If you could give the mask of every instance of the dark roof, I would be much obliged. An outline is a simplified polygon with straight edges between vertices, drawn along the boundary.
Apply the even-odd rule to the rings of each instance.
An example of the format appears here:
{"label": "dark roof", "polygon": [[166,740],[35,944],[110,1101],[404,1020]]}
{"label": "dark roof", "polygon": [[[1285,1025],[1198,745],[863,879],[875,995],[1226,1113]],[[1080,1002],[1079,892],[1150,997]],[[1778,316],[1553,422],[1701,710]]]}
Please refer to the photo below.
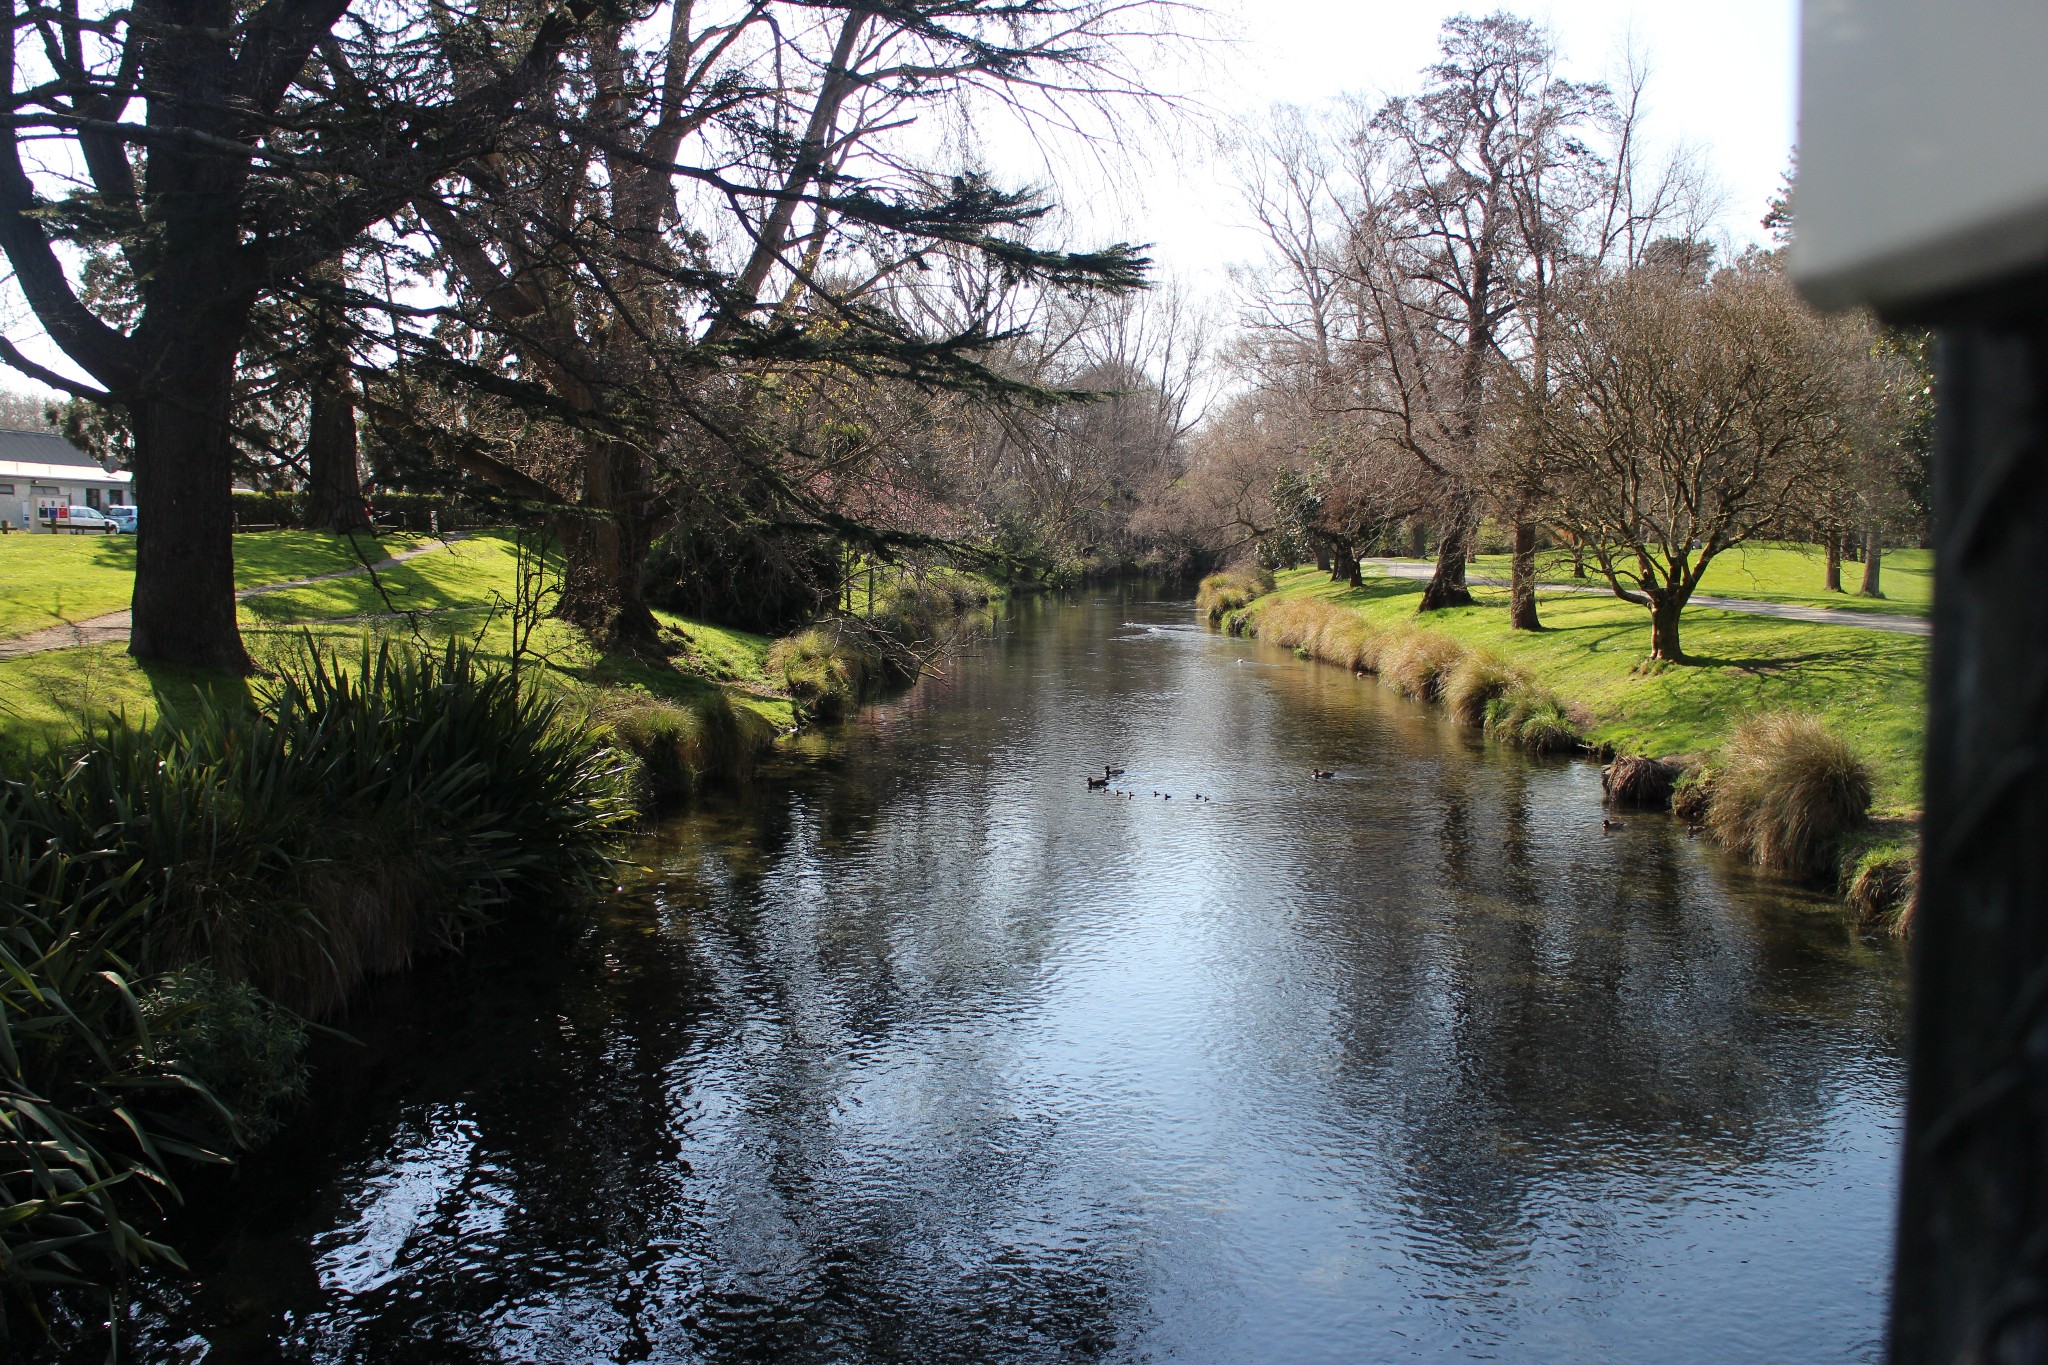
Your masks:
{"label": "dark roof", "polygon": [[104,472],[98,462],[74,446],[63,436],[55,432],[0,429],[0,460],[49,465],[68,465]]}

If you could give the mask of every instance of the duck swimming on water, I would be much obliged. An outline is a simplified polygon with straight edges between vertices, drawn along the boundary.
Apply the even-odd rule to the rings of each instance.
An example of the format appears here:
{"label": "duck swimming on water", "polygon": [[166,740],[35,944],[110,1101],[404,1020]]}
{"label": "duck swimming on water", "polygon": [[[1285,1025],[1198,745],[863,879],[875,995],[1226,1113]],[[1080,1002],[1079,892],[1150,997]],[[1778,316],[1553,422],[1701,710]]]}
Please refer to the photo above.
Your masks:
{"label": "duck swimming on water", "polygon": [[1313,780],[1330,780],[1334,778],[1335,774],[1333,770],[1325,770],[1312,768],[1311,775]]}
{"label": "duck swimming on water", "polygon": [[1090,776],[1086,778],[1087,786],[1091,789],[1096,789],[1107,788],[1109,779],[1107,777],[1099,778]]}
{"label": "duck swimming on water", "polygon": [[1125,775],[1126,770],[1123,768],[1111,767],[1105,764],[1105,776],[1109,778],[1119,777]]}

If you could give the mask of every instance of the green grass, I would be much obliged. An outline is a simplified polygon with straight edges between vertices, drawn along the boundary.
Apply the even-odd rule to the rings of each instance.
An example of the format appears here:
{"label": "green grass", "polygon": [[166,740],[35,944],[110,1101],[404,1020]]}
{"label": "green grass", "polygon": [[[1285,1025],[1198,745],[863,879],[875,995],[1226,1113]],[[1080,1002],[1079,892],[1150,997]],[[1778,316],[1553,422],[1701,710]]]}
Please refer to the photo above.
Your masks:
{"label": "green grass", "polygon": [[[435,644],[452,637],[475,639],[486,658],[508,657],[513,629],[503,603],[514,594],[516,551],[509,534],[483,533],[378,572],[385,596],[366,574],[247,598],[239,605],[245,640],[260,666],[272,664],[293,652],[306,635],[338,643],[373,634],[411,635]],[[669,701],[701,700],[718,690],[780,731],[795,724],[794,710],[763,667],[770,641],[765,637],[656,613],[676,634],[677,654],[663,661],[605,657],[560,623],[544,622],[535,640],[534,674],[547,689],[570,695],[594,713],[634,692]],[[215,696],[244,691],[243,683],[175,668],[137,664],[119,644],[50,651],[0,662],[0,740],[32,745],[70,737],[91,717],[119,713],[139,722],[176,708],[202,691]],[[345,538],[302,531],[238,535],[238,582],[279,582],[356,566]],[[106,606],[64,613],[81,617],[126,606],[132,569],[132,540],[49,536],[0,539],[0,552],[17,552],[23,542],[71,555]],[[382,537],[376,545],[387,553],[418,543],[422,538]],[[119,551],[118,556],[95,558],[93,550]],[[47,615],[24,628],[53,624]],[[119,579],[111,590],[99,580]]]}
{"label": "green grass", "polygon": [[[36,535],[12,534],[0,537],[0,639],[122,610],[130,606],[136,541],[133,536]],[[356,568],[361,562],[348,537],[309,531],[281,531],[235,536],[236,586],[246,588]],[[363,553],[374,560],[418,546],[424,537],[394,535],[356,541]]]}
{"label": "green grass", "polygon": [[[1709,595],[1769,602],[1905,615],[1926,615],[1931,609],[1933,571],[1931,551],[1918,549],[1886,550],[1881,566],[1882,599],[1864,598],[1855,593],[1861,581],[1862,564],[1843,562],[1844,593],[1824,591],[1825,560],[1818,546],[1758,545],[1740,547],[1715,557],[1697,591]],[[1541,582],[1607,588],[1590,560],[1587,580],[1573,580],[1568,552],[1550,551],[1539,556],[1538,571]],[[1472,565],[1473,574],[1505,581],[1511,572],[1509,555],[1482,555]]]}
{"label": "green grass", "polygon": [[1648,612],[1608,596],[1544,593],[1540,604],[1546,630],[1533,634],[1508,630],[1505,589],[1474,588],[1480,605],[1416,616],[1423,583],[1374,574],[1357,590],[1333,583],[1319,570],[1302,569],[1280,575],[1275,598],[1316,597],[1358,609],[1380,630],[1417,621],[1468,646],[1486,646],[1585,713],[1587,738],[1624,751],[1656,755],[1701,752],[1718,746],[1748,716],[1784,708],[1811,713],[1857,748],[1872,765],[1880,810],[1899,812],[1917,808],[1924,737],[1926,642],[1919,638],[1846,626],[1824,626],[1696,607],[1685,612],[1682,643],[1695,663],[1646,672],[1650,636]]}

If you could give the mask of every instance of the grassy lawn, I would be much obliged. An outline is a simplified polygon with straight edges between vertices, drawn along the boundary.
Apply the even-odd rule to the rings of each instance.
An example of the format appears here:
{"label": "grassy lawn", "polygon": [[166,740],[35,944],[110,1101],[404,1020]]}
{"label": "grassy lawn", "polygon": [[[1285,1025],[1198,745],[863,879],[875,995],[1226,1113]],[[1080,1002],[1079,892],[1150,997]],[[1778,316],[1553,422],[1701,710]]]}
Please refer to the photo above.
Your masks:
{"label": "grassy lawn", "polygon": [[[1430,614],[1418,622],[1469,645],[1491,647],[1588,715],[1588,738],[1613,744],[1618,750],[1659,755],[1711,750],[1749,713],[1784,708],[1810,712],[1858,746],[1878,774],[1878,805],[1893,814],[1919,805],[1920,757],[1924,741],[1926,642],[1918,638],[1845,626],[1823,626],[1700,608],[1685,612],[1683,645],[1696,662],[1652,673],[1637,671],[1650,651],[1648,612],[1608,596],[1544,593],[1540,602],[1546,630],[1532,634],[1507,629],[1504,589],[1476,588],[1479,606]],[[1308,568],[1282,574],[1274,597],[1310,595],[1357,608],[1381,628],[1415,622],[1422,583],[1373,573],[1358,590],[1331,583],[1323,572]]]}
{"label": "grassy lawn", "polygon": [[[1863,598],[1854,591],[1861,583],[1862,565],[1845,562],[1842,567],[1846,593],[1824,591],[1825,561],[1819,547],[1757,544],[1738,548],[1714,558],[1698,590],[1704,594],[1761,601],[1906,615],[1926,615],[1932,607],[1932,551],[1917,549],[1887,550],[1881,564],[1882,599]],[[1605,586],[1590,562],[1586,581],[1572,579],[1569,554],[1546,551],[1538,560],[1540,581],[1562,585]],[[1479,576],[1506,579],[1511,571],[1508,555],[1485,555],[1476,560],[1471,568]]]}
{"label": "grassy lawn", "polygon": [[[513,626],[503,604],[513,596],[516,558],[510,537],[486,532],[378,573],[383,595],[366,575],[246,598],[239,607],[246,643],[260,665],[301,648],[308,637],[344,645],[384,632],[438,644],[452,636],[476,640],[488,655],[510,656]],[[227,702],[246,693],[246,683],[159,665],[139,665],[117,644],[45,652],[0,663],[0,740],[34,743],[63,739],[95,715],[120,714],[140,720],[187,703],[201,693]],[[790,702],[770,686],[763,667],[768,638],[658,613],[677,634],[680,650],[670,659],[653,661],[608,659],[557,622],[544,622],[533,642],[535,676],[589,710],[601,710],[609,693],[624,689],[680,701],[718,687],[781,729],[794,723]],[[237,551],[250,547],[250,563],[238,563],[238,579],[248,585],[309,577],[356,565],[345,538],[294,532],[238,535]],[[109,605],[66,611],[66,616],[86,616],[127,606],[132,539],[35,537],[34,551],[50,546],[74,560]],[[388,554],[423,538],[383,537],[376,544]],[[7,537],[0,552],[13,552],[30,537]],[[48,616],[21,629],[54,623]]]}
{"label": "grassy lawn", "polygon": [[[0,536],[0,639],[126,609],[130,604],[136,539],[126,535],[12,535]],[[306,531],[278,531],[235,536],[237,588],[245,588],[355,568],[361,561],[349,537]],[[424,537],[393,535],[355,542],[373,561],[423,543]]]}

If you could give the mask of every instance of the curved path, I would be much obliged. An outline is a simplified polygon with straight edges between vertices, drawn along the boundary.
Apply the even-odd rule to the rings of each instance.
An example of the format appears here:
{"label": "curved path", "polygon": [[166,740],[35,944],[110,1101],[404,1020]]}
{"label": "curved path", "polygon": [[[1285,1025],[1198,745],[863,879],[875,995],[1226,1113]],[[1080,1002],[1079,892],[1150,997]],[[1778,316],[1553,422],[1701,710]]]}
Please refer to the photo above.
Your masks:
{"label": "curved path", "polygon": [[[1853,627],[1926,637],[1932,632],[1929,620],[1922,617],[1694,594],[1688,605],[1818,624]],[[1369,558],[1361,561],[1398,578],[1427,580],[1434,570],[1430,562],[1385,558]],[[1538,591],[1611,596],[1610,588],[1541,583]],[[1469,583],[1502,588],[1509,586],[1506,580],[1469,575]]]}
{"label": "curved path", "polygon": [[[123,610],[43,629],[0,641],[0,661],[58,649],[126,641],[131,627],[130,611]],[[293,580],[254,586],[235,592],[237,600],[371,573],[420,556],[442,550],[465,538],[468,533],[451,533],[440,540],[389,556],[372,564]]]}

